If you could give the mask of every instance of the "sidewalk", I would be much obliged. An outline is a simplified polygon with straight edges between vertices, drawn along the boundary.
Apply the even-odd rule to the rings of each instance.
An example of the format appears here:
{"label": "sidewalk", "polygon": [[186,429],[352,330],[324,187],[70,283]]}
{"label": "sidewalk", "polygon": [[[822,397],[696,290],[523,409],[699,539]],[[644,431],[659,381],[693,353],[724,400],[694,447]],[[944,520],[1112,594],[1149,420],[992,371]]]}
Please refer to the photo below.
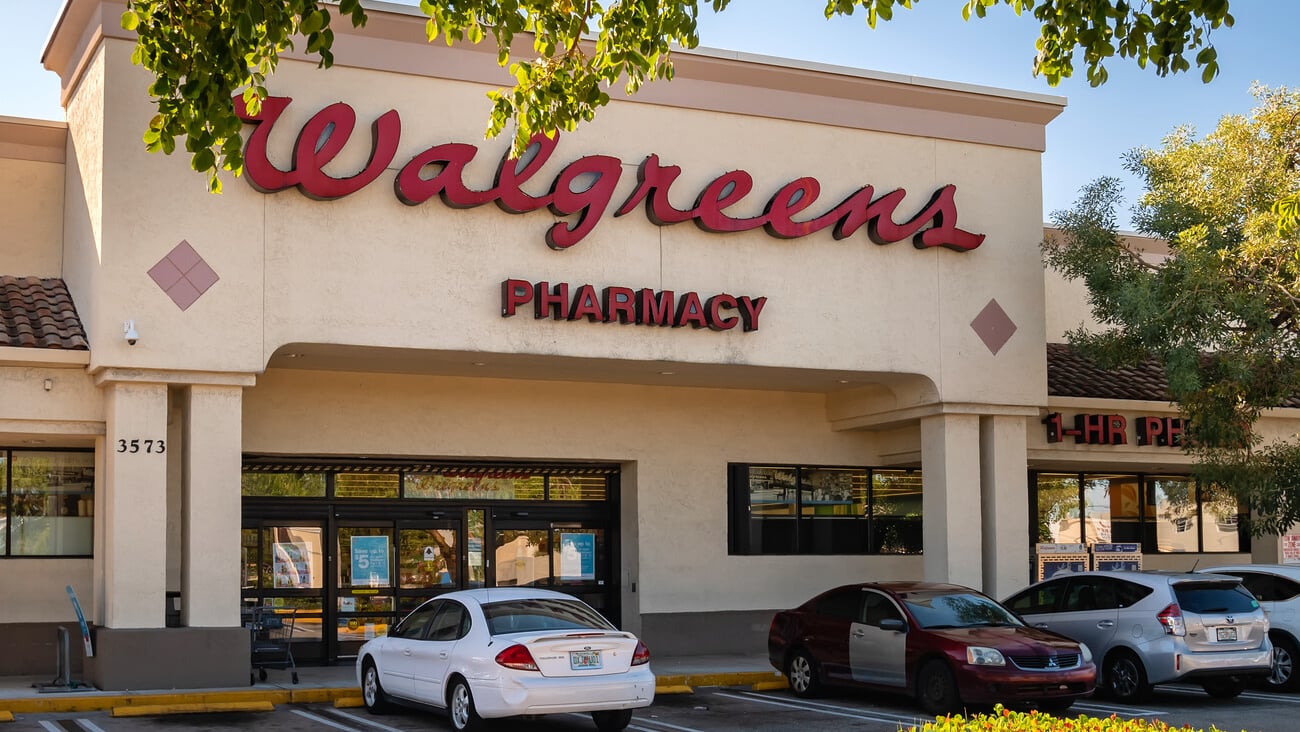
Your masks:
{"label": "sidewalk", "polygon": [[[338,706],[361,706],[360,693],[351,664],[325,667],[298,667],[299,684],[291,684],[288,671],[269,670],[267,681],[250,686],[228,688],[112,691],[40,691],[32,685],[51,682],[49,677],[0,677],[0,722],[7,721],[15,713],[72,712],[113,710],[116,716],[206,711],[222,711],[267,709],[274,704],[331,702]],[[651,666],[657,678],[656,695],[690,693],[698,686],[748,686],[759,689],[784,688],[785,680],[770,665],[765,655],[652,657]]]}

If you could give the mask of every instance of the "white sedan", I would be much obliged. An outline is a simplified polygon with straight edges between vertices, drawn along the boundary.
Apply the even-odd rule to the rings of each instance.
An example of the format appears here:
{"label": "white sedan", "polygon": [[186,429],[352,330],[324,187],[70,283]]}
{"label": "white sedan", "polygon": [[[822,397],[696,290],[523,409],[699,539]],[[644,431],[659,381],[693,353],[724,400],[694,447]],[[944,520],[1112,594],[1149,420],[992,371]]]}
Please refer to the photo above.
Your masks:
{"label": "white sedan", "polygon": [[599,731],[621,731],[631,722],[632,710],[652,704],[656,680],[649,666],[649,650],[632,634],[618,630],[594,609],[573,596],[549,590],[525,588],[490,588],[450,592],[421,604],[392,629],[388,635],[368,641],[359,651],[356,668],[366,707],[372,713],[384,713],[393,702],[444,708],[455,730],[469,730],[481,726],[482,719],[589,711]]}

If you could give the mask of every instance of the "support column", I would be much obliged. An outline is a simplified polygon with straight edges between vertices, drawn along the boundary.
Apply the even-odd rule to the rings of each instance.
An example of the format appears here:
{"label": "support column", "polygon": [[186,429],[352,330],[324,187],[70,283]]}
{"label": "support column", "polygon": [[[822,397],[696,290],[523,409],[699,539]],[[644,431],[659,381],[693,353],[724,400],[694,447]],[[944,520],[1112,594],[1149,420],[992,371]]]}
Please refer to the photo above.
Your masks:
{"label": "support column", "polygon": [[183,525],[181,578],[182,606],[182,624],[191,627],[239,627],[240,569],[238,552],[240,547],[241,505],[242,386],[195,385],[186,389],[185,402],[182,521]]}
{"label": "support column", "polygon": [[983,565],[983,592],[1000,601],[1027,584],[1029,579],[1028,538],[1029,515],[1028,511],[1026,426],[1024,416],[998,416],[980,417],[980,429]]}
{"label": "support column", "polygon": [[106,431],[104,446],[105,477],[102,482],[103,496],[95,498],[99,517],[95,528],[103,535],[103,572],[102,581],[103,623],[111,629],[165,627],[167,486],[166,481],[167,457],[166,451],[168,390],[164,383],[119,383],[104,384]]}
{"label": "support column", "polygon": [[926,581],[950,582],[976,588],[982,587],[980,496],[980,442],[979,417],[975,415],[943,414],[920,419],[923,489],[924,572]]}

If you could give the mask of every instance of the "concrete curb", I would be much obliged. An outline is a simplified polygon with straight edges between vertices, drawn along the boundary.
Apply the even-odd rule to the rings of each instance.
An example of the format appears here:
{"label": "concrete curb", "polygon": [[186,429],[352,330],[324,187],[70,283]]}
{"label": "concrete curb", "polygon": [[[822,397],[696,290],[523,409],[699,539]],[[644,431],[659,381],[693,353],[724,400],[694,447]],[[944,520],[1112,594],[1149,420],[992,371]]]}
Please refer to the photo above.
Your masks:
{"label": "concrete curb", "polygon": [[[269,711],[274,705],[287,704],[330,703],[337,707],[361,707],[363,703],[355,686],[305,689],[283,689],[157,693],[121,693],[88,692],[75,696],[44,696],[0,701],[0,722],[11,721],[14,713],[73,713],[111,710],[113,716],[146,716],[223,711]],[[659,676],[656,680],[656,695],[686,694],[693,693],[695,688],[707,686],[748,686],[756,691],[786,688],[785,678],[775,672],[726,672]]]}

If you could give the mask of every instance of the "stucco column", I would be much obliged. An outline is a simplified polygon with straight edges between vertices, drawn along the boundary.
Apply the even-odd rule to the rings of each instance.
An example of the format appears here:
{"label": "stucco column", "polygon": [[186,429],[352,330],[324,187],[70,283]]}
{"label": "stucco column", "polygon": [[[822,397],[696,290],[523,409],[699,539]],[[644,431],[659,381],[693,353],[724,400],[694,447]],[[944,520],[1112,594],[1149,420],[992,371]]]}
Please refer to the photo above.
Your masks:
{"label": "stucco column", "polygon": [[980,483],[980,425],[978,415],[944,414],[920,419],[923,486],[924,567],[926,581],[951,582],[977,588],[982,586]]}
{"label": "stucco column", "polygon": [[191,627],[230,627],[239,625],[240,572],[239,557],[241,513],[242,388],[238,386],[194,385],[186,390],[183,411],[185,415],[182,518],[183,522],[181,585],[182,597],[182,624]]}
{"label": "stucco column", "polygon": [[103,562],[102,591],[104,624],[111,628],[163,628],[165,617],[167,510],[167,424],[168,390],[164,383],[104,383],[106,424],[103,495],[96,500],[99,519],[95,528],[103,534]]}
{"label": "stucco column", "polygon": [[1000,601],[1029,582],[1028,546],[1027,451],[1025,417],[1001,415],[980,417],[980,432],[983,564],[983,592]]}

